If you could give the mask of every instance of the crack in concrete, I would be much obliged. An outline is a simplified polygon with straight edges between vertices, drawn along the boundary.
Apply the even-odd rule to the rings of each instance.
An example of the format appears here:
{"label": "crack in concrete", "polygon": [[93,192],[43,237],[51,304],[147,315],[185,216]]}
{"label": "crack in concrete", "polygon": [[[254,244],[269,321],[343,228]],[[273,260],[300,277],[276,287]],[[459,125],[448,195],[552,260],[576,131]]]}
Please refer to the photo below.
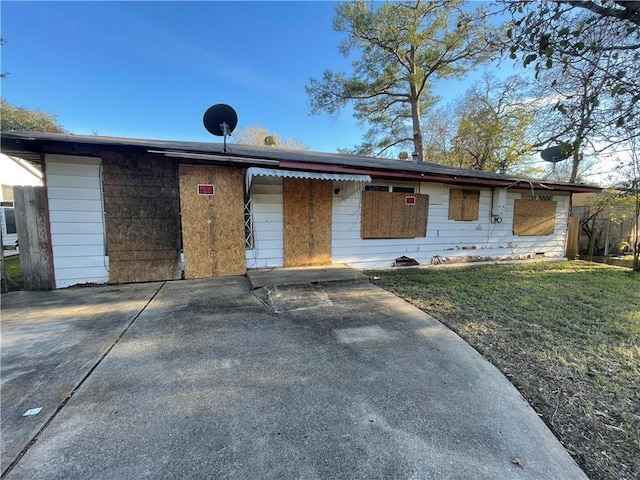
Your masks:
{"label": "crack in concrete", "polygon": [[167,282],[163,282],[156,291],[137,314],[133,318],[107,349],[94,364],[56,409],[34,436],[0,475],[0,480],[5,478],[11,472],[24,456],[37,441],[42,434],[48,427],[80,388],[123,337],[133,324],[152,302],[165,284]]}

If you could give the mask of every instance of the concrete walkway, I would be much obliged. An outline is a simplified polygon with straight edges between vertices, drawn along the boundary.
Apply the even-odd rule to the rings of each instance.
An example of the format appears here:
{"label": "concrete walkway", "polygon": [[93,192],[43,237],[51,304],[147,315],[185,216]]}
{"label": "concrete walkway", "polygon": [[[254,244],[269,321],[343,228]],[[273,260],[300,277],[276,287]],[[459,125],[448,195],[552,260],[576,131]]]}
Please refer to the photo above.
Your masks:
{"label": "concrete walkway", "polygon": [[[513,479],[586,478],[557,440],[509,382],[468,345],[434,319],[387,292],[369,284],[296,284],[268,286],[259,299],[247,277],[237,277],[161,284],[73,289],[43,293],[14,293],[2,295],[2,427],[3,469],[12,464],[6,479],[272,478],[337,479],[416,478]],[[33,417],[21,417],[25,408],[44,405],[43,412]],[[10,464],[29,441],[31,445],[19,461]],[[35,368],[46,381],[36,382],[29,372]],[[6,444],[22,438],[19,448]],[[87,351],[84,343],[96,343]]]}
{"label": "concrete walkway", "polygon": [[343,283],[359,283],[368,282],[367,276],[345,265],[337,264],[314,267],[274,268],[248,270],[247,275],[254,289],[277,285],[281,286],[312,283],[314,284]]}

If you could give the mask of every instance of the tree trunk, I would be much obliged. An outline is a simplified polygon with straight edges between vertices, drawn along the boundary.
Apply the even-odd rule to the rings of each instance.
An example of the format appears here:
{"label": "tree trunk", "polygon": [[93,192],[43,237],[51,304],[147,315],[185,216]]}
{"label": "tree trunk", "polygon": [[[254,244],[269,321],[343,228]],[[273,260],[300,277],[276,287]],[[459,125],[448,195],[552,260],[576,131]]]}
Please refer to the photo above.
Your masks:
{"label": "tree trunk", "polygon": [[421,130],[420,120],[419,105],[419,101],[417,98],[411,102],[412,112],[413,134],[414,151],[416,152],[418,156],[417,158],[419,162],[424,162],[424,145],[423,136]]}
{"label": "tree trunk", "polygon": [[412,118],[414,152],[417,153],[417,160],[420,162],[424,162],[424,142],[421,128],[420,113],[420,99],[417,86],[415,80],[415,60],[416,50],[414,45],[411,45],[410,55],[411,57],[411,66],[413,77],[410,81],[410,98]]}
{"label": "tree trunk", "polygon": [[640,272],[640,194],[638,191],[639,186],[638,182],[635,182],[634,186],[636,190],[635,197],[635,214],[634,225],[633,246],[633,270]]}
{"label": "tree trunk", "polygon": [[593,261],[593,256],[595,248],[596,236],[596,227],[595,216],[594,218],[590,229],[591,233],[589,239],[587,254],[587,261]]}
{"label": "tree trunk", "polygon": [[580,153],[579,149],[574,149],[573,156],[573,161],[571,174],[570,178],[570,182],[573,183],[576,181],[578,174],[578,168],[582,158],[582,154]]}

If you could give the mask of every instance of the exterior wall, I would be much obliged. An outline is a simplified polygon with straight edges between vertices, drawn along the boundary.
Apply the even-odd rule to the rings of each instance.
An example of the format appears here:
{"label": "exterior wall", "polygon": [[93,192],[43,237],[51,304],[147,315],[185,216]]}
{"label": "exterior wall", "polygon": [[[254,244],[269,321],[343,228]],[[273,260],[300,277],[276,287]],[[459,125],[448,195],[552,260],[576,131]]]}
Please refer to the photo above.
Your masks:
{"label": "exterior wall", "polygon": [[282,267],[284,263],[283,246],[283,185],[282,178],[258,176],[253,178],[252,189],[253,244],[253,249],[246,249],[246,264],[248,268]]}
{"label": "exterior wall", "polygon": [[[333,211],[332,254],[334,263],[346,263],[357,268],[388,268],[397,257],[406,256],[414,259],[423,264],[478,260],[483,258],[490,259],[527,258],[542,254],[547,257],[563,257],[570,199],[569,193],[553,192],[554,198],[557,203],[555,231],[553,235],[543,236],[513,236],[514,201],[531,192],[520,190],[507,190],[507,201],[502,223],[491,223],[491,189],[481,189],[479,204],[479,217],[477,221],[454,221],[448,219],[449,195],[449,186],[431,183],[400,183],[383,181],[373,183],[384,185],[415,186],[416,192],[430,195],[426,237],[409,239],[382,239],[362,240],[361,235],[361,213],[360,209],[361,193],[346,200],[334,196]],[[536,194],[551,194],[545,191]]]}
{"label": "exterior wall", "polygon": [[100,159],[96,158],[47,154],[45,158],[46,180],[55,281],[56,289],[82,283],[107,283],[109,279],[108,264],[105,248],[104,212],[100,176]]}

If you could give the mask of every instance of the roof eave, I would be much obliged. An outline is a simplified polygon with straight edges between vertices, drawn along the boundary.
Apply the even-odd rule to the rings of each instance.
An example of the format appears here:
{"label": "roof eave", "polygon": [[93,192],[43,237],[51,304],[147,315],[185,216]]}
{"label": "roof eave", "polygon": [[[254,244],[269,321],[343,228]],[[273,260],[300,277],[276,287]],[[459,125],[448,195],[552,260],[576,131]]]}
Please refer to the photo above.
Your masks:
{"label": "roof eave", "polygon": [[[303,151],[299,153],[295,152],[235,145],[235,152],[226,152],[222,150],[222,145],[214,144],[104,137],[82,136],[25,132],[3,132],[2,137],[2,150],[6,153],[28,159],[39,159],[43,153],[52,153],[76,155],[99,156],[106,150],[124,150],[133,149],[199,163],[208,163],[231,164],[244,167],[251,166],[271,166],[286,169],[325,172],[363,174],[378,178],[392,179],[408,181],[427,181],[460,185],[512,188],[531,188],[537,186],[544,188],[569,192],[600,192],[602,188],[593,186],[511,177],[502,178],[495,174],[480,172],[476,175],[472,171],[452,169],[444,166],[427,164],[391,165],[382,165],[378,160],[361,157],[353,157],[353,161],[359,165],[349,164],[352,158],[339,155]],[[366,161],[370,161],[370,165],[362,165]],[[318,159],[327,161],[318,163]]]}
{"label": "roof eave", "polygon": [[[603,188],[586,185],[554,183],[536,179],[489,179],[470,176],[409,172],[402,172],[370,169],[354,168],[330,165],[305,163],[303,169],[322,172],[347,173],[369,175],[375,178],[392,180],[434,182],[458,185],[495,187],[521,189],[530,189],[537,186],[541,188],[564,191],[573,193],[590,192],[599,192]],[[291,169],[301,169],[301,165],[296,162],[280,162],[280,168]]]}

